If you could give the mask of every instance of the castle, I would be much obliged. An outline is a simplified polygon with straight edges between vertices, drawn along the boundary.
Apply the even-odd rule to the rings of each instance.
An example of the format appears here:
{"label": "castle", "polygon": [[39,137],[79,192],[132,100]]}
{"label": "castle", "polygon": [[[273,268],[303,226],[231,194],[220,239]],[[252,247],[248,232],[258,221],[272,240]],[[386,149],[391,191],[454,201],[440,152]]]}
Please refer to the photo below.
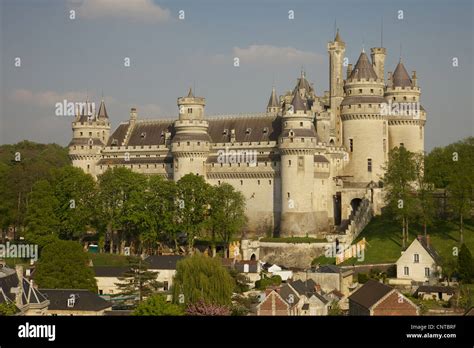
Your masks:
{"label": "castle", "polygon": [[390,149],[401,145],[413,152],[424,151],[424,127],[427,115],[422,107],[414,111],[404,106],[419,105],[420,92],[415,71],[410,77],[401,61],[385,80],[385,67],[386,49],[382,47],[371,48],[371,59],[362,51],[355,66],[345,63],[345,45],[338,31],[333,41],[328,43],[329,63],[329,91],[318,97],[303,71],[292,90],[279,97],[273,87],[265,112],[245,115],[204,116],[205,98],[194,96],[191,88],[186,96],[178,98],[179,119],[139,119],[137,110],[132,107],[129,122],[121,123],[110,136],[110,120],[103,100],[97,113],[91,114],[88,107],[84,107],[72,123],[73,138],[69,145],[70,156],[74,165],[96,177],[111,167],[125,167],[144,174],[160,175],[171,180],[178,180],[189,172],[202,176],[212,185],[229,183],[246,196],[248,222],[245,232],[251,236],[321,236],[344,232],[370,212],[378,212],[383,204],[383,189],[380,182]]}

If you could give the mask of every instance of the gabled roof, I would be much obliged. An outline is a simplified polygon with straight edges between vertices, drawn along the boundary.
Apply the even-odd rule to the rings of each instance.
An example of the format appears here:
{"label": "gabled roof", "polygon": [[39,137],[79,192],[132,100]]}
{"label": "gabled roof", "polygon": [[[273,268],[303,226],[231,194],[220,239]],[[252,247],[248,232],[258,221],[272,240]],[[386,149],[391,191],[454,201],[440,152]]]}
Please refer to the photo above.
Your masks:
{"label": "gabled roof", "polygon": [[[68,310],[91,311],[98,311],[112,307],[112,303],[102,298],[98,295],[88,290],[78,289],[40,289],[41,292],[47,297],[50,302],[48,309],[51,310]],[[73,307],[68,307],[68,301],[73,295],[75,299]]]}
{"label": "gabled roof", "polygon": [[392,82],[394,87],[411,87],[412,85],[412,81],[408,73],[403,64],[400,60],[392,76]]}
{"label": "gabled roof", "polygon": [[365,80],[372,79],[377,79],[377,76],[375,71],[372,66],[366,53],[363,51],[360,55],[358,60],[350,76],[350,79],[367,79]]}
{"label": "gabled roof", "polygon": [[429,236],[428,235],[428,239],[424,236],[419,235],[417,238],[418,241],[433,259],[435,262],[439,264],[442,260],[441,257],[434,248],[432,244],[429,240]]}
{"label": "gabled roof", "polygon": [[151,269],[174,270],[176,269],[177,262],[185,257],[178,255],[151,255],[145,259],[145,262],[147,262],[150,270]]}
{"label": "gabled roof", "polygon": [[454,288],[452,287],[436,285],[422,285],[417,288],[415,294],[421,293],[419,292],[426,293],[445,293],[449,295],[455,294],[454,293]]}
{"label": "gabled roof", "polygon": [[307,281],[298,280],[288,283],[299,295],[305,295],[312,294],[316,293],[316,284],[312,279],[308,279]]}
{"label": "gabled roof", "polygon": [[389,286],[374,280],[370,279],[364,285],[349,296],[349,300],[353,301],[365,308],[369,309],[376,303],[386,295],[394,289]]}
{"label": "gabled roof", "polygon": [[[12,292],[12,288],[17,288],[19,285],[19,280],[17,274],[15,270],[7,267],[0,268],[0,303],[9,302],[9,301],[15,303],[16,301],[16,294]],[[24,278],[23,279],[21,290],[22,292],[21,302],[23,306],[30,304],[42,304],[47,305],[47,300],[43,294],[32,286],[31,285],[30,281]]]}
{"label": "gabled roof", "polygon": [[290,307],[296,306],[300,300],[300,299],[297,292],[290,286],[288,284],[284,284],[278,291],[279,294],[283,299],[286,302],[290,305]]}

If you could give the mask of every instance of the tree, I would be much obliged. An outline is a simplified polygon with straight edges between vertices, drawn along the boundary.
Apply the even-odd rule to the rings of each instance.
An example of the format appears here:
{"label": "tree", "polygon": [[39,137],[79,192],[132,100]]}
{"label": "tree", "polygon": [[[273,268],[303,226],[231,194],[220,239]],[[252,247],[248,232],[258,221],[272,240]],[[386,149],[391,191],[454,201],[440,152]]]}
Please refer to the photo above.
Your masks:
{"label": "tree", "polygon": [[[144,208],[143,204],[137,204],[137,197],[146,190],[146,177],[141,174],[135,173],[128,169],[119,167],[110,169],[98,177],[98,185],[99,189],[98,200],[98,214],[101,220],[105,222],[107,236],[110,243],[110,253],[114,253],[116,234],[120,242],[119,249],[123,249],[123,245],[124,237],[132,237],[136,238],[136,224],[137,216],[133,215],[138,211],[139,215]],[[133,201],[130,197],[134,197]]]}
{"label": "tree", "polygon": [[61,239],[73,239],[81,241],[92,222],[96,199],[96,189],[94,180],[91,175],[84,173],[82,169],[70,166],[66,166],[52,171],[51,185],[58,203],[56,214],[59,221],[59,229],[58,233]]}
{"label": "tree", "polygon": [[201,300],[209,304],[223,305],[227,306],[231,304],[231,297],[235,285],[233,280],[228,271],[223,267],[218,259],[214,258],[210,258],[197,253],[197,254],[178,261],[176,273],[173,288],[173,300],[176,304],[184,302],[184,304],[195,303]]}
{"label": "tree", "polygon": [[413,215],[415,203],[414,191],[412,186],[416,179],[416,163],[414,159],[414,154],[407,150],[402,145],[400,148],[396,147],[389,152],[389,161],[385,168],[385,174],[383,178],[384,187],[386,192],[386,202],[388,210],[402,223],[402,248],[405,249],[407,245],[409,220]]}
{"label": "tree", "polygon": [[178,201],[180,206],[178,219],[180,228],[187,234],[188,246],[189,251],[192,250],[195,238],[199,236],[205,224],[207,218],[210,201],[210,185],[206,183],[203,177],[195,174],[187,174],[180,179],[177,183],[178,191]]}
{"label": "tree", "polygon": [[140,304],[145,296],[146,297],[157,291],[161,284],[156,280],[157,276],[157,272],[148,271],[148,264],[139,257],[129,257],[128,259],[130,268],[119,278],[120,282],[115,284],[119,289],[119,295],[134,295],[137,299]]}
{"label": "tree", "polygon": [[214,233],[221,238],[224,243],[224,254],[227,258],[227,248],[233,237],[236,233],[240,231],[245,224],[247,220],[245,213],[245,198],[241,192],[237,191],[229,184],[225,183],[211,188],[210,209],[210,216],[209,223],[214,237]]}
{"label": "tree", "polygon": [[426,177],[424,172],[424,168],[425,158],[424,154],[418,153],[414,155],[415,164],[417,197],[417,215],[419,220],[423,226],[424,234],[426,238],[427,234],[427,227],[432,224],[435,214],[435,210],[433,198],[433,184],[426,181]]}
{"label": "tree", "polygon": [[465,283],[470,283],[474,276],[474,268],[472,256],[470,251],[466,245],[462,243],[458,257],[458,271],[460,279]]}
{"label": "tree", "polygon": [[443,261],[442,270],[443,273],[447,280],[449,287],[449,284],[453,275],[457,270],[457,262],[455,258],[451,257],[449,258],[448,258]]}
{"label": "tree", "polygon": [[26,239],[31,242],[37,244],[41,247],[45,246],[57,237],[59,228],[60,222],[56,214],[59,205],[58,201],[54,195],[53,190],[49,182],[45,178],[37,181],[33,187],[32,191],[29,195],[29,203],[26,215],[25,224],[26,222]]}
{"label": "tree", "polygon": [[332,300],[331,305],[328,311],[328,315],[331,316],[339,316],[343,314],[342,310],[340,307],[338,302],[337,301],[333,301]]}
{"label": "tree", "polygon": [[195,303],[189,303],[186,309],[186,313],[191,316],[230,316],[231,312],[228,306],[219,305],[207,303],[202,300],[200,300]]}
{"label": "tree", "polygon": [[249,277],[245,276],[245,274],[239,272],[233,268],[229,269],[229,273],[233,279],[235,284],[234,292],[238,293],[242,293],[247,291],[249,290],[251,281],[250,281]]}
{"label": "tree", "polygon": [[184,315],[184,310],[182,306],[175,304],[167,302],[165,295],[160,294],[156,294],[151,296],[144,301],[140,303],[134,311],[134,315],[139,316],[180,316]]}
{"label": "tree", "polygon": [[79,243],[75,241],[57,240],[44,246],[37,264],[35,279],[40,288],[61,289],[87,289],[93,292],[98,292],[93,270],[89,266],[90,260],[87,254]]}
{"label": "tree", "polygon": [[2,302],[4,303],[0,303],[0,317],[3,316],[10,316],[14,315],[19,311],[15,304],[12,302]]}

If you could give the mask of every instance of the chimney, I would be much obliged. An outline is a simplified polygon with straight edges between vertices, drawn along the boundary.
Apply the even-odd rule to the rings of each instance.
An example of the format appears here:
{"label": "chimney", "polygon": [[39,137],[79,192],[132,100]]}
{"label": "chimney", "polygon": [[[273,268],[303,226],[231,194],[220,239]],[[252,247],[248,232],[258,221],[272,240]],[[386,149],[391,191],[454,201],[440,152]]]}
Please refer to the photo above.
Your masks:
{"label": "chimney", "polygon": [[321,293],[321,288],[320,284],[316,284],[315,289],[316,287],[316,291],[317,293]]}
{"label": "chimney", "polygon": [[134,108],[131,108],[130,113],[130,125],[132,126],[134,125],[136,120],[137,120],[137,112],[136,108],[132,107]]}
{"label": "chimney", "polygon": [[412,85],[413,87],[417,87],[417,78],[416,71],[412,71]]}
{"label": "chimney", "polygon": [[23,266],[21,265],[16,265],[15,268],[17,274],[18,280],[18,285],[15,298],[15,302],[18,308],[21,308],[23,305],[22,301],[23,283]]}

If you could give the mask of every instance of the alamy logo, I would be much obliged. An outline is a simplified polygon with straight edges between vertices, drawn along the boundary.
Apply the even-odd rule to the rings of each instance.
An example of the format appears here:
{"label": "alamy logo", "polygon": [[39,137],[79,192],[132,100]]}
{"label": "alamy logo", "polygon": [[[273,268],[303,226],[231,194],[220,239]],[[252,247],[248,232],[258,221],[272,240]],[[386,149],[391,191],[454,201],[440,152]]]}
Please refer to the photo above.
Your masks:
{"label": "alamy logo", "polygon": [[65,99],[61,102],[57,102],[55,105],[55,116],[74,116],[78,114],[83,114],[91,119],[95,113],[96,108],[94,102],[73,102]]}
{"label": "alamy logo", "polygon": [[0,258],[14,258],[31,259],[37,262],[38,258],[38,245],[30,244],[10,244],[10,241],[5,244],[0,244]]}
{"label": "alamy logo", "polygon": [[418,118],[420,114],[421,107],[419,102],[415,102],[411,103],[405,102],[401,103],[397,102],[392,102],[390,99],[388,103],[382,103],[380,113],[385,116],[412,116]]}
{"label": "alamy logo", "polygon": [[218,155],[217,162],[223,164],[247,163],[251,166],[256,166],[257,162],[257,150],[231,150],[227,147],[223,149],[218,150]]}
{"label": "alamy logo", "polygon": [[40,325],[30,324],[27,322],[23,325],[19,325],[18,330],[18,338],[46,338],[50,341],[55,341],[55,325]]}

